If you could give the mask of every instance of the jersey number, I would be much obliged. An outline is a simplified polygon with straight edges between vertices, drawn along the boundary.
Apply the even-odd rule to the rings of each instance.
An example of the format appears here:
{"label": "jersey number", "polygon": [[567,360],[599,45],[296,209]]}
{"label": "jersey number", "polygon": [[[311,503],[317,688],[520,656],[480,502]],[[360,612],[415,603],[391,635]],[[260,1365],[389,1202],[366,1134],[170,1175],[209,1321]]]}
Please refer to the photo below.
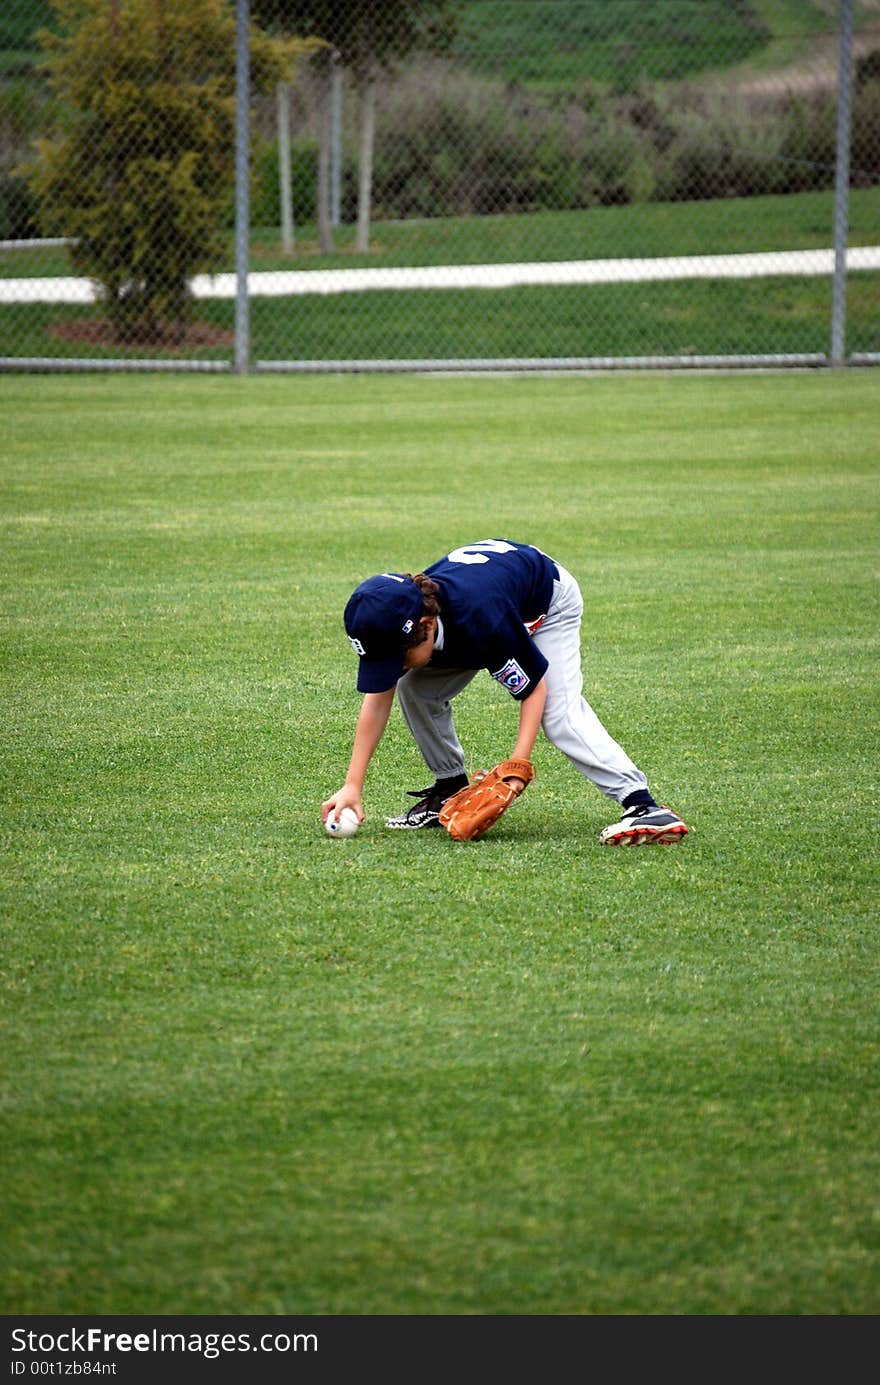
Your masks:
{"label": "jersey number", "polygon": [[448,554],[448,561],[465,564],[482,564],[488,562],[490,554],[497,554],[515,551],[515,545],[503,541],[490,539],[481,541],[459,548]]}

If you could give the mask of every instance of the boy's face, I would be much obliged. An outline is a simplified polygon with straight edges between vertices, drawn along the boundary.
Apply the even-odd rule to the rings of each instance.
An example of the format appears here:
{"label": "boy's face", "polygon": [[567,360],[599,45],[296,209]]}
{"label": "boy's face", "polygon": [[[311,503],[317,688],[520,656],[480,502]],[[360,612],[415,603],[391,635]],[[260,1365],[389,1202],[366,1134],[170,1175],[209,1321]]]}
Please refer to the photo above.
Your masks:
{"label": "boy's face", "polygon": [[405,671],[425,667],[429,662],[433,654],[437,631],[437,619],[432,617],[422,617],[420,623],[427,631],[427,636],[422,642],[407,649],[404,665]]}

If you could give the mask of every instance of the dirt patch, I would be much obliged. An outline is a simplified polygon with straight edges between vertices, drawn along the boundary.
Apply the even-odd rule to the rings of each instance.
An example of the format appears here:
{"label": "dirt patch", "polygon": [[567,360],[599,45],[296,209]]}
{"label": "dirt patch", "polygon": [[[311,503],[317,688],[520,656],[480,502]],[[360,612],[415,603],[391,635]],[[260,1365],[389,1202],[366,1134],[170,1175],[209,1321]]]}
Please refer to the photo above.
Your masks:
{"label": "dirt patch", "polygon": [[50,335],[56,339],[125,352],[140,351],[147,349],[181,354],[211,347],[233,348],[235,339],[233,331],[205,321],[196,321],[182,326],[177,323],[162,323],[150,332],[120,336],[115,326],[107,319],[78,319],[51,324],[48,329]]}
{"label": "dirt patch", "polygon": [[[744,77],[733,74],[717,80],[713,85],[719,89],[732,90],[742,96],[771,96],[783,93],[801,97],[816,97],[836,92],[839,82],[840,42],[839,34],[816,36],[811,40],[807,53],[799,63],[786,66],[761,75]],[[853,62],[880,48],[880,27],[871,27],[853,38]]]}

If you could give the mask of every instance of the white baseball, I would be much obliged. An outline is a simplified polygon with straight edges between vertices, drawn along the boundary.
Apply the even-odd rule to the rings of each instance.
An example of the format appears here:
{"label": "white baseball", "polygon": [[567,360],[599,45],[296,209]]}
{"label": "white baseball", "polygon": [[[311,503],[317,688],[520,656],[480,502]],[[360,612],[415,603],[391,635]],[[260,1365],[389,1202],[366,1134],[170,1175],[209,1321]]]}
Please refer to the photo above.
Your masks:
{"label": "white baseball", "polygon": [[331,814],[326,821],[326,830],[331,836],[348,838],[354,836],[359,829],[360,824],[356,812],[350,807],[344,807],[337,818],[335,814]]}

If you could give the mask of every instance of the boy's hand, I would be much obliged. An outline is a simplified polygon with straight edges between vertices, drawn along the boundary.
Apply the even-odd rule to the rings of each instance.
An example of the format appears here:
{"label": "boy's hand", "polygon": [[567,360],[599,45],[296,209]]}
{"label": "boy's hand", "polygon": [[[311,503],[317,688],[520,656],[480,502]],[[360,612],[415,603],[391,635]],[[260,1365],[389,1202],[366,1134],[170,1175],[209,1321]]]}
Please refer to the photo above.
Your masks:
{"label": "boy's hand", "polygon": [[354,810],[358,818],[359,823],[363,823],[365,815],[361,794],[357,789],[344,785],[340,790],[325,801],[321,806],[322,821],[326,823],[327,819],[331,813],[339,814],[343,808],[350,807]]}

